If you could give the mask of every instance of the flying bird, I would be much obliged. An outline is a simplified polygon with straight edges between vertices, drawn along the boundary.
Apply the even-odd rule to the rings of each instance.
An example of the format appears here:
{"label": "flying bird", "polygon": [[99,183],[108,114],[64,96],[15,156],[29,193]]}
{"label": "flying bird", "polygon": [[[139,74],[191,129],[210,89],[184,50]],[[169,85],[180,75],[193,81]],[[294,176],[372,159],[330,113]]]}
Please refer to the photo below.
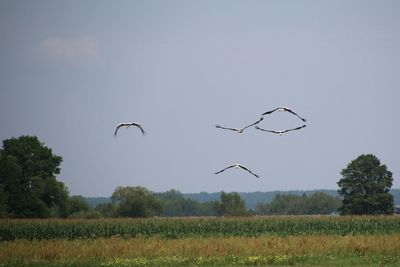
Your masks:
{"label": "flying bird", "polygon": [[144,136],[145,134],[145,132],[141,125],[137,123],[133,122],[129,123],[119,123],[117,126],[115,130],[114,137],[116,137],[117,133],[119,129],[119,128],[124,127],[129,128],[130,126],[134,126],[138,127],[141,131]]}
{"label": "flying bird", "polygon": [[279,107],[277,108],[276,108],[270,111],[268,111],[262,114],[262,116],[273,113],[273,112],[277,111],[284,112],[288,112],[296,116],[303,121],[306,122],[306,120],[307,119],[303,118],[296,113],[292,110],[290,108],[284,107]]}
{"label": "flying bird", "polygon": [[262,131],[269,132],[281,135],[290,131],[299,130],[305,127],[306,127],[306,125],[302,125],[302,126],[290,129],[278,131],[274,130],[269,130],[263,129],[257,126],[255,126],[255,128]]}
{"label": "flying bird", "polygon": [[239,164],[236,164],[229,166],[217,172],[214,173],[217,174],[218,174],[228,169],[233,168],[238,169],[240,168],[247,171],[251,174],[258,178],[260,178],[260,176],[254,173],[247,168]]}
{"label": "flying bird", "polygon": [[228,130],[235,131],[238,133],[242,133],[245,129],[255,125],[262,121],[263,119],[263,118],[262,116],[259,120],[249,125],[242,128],[231,128],[225,127],[218,125],[214,126],[217,128]]}

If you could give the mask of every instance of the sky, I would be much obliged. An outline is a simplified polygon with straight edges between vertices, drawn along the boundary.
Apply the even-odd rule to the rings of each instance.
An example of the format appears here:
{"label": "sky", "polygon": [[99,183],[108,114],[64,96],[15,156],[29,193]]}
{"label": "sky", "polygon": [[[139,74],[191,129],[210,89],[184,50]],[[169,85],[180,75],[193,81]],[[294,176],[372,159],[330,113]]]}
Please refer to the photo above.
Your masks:
{"label": "sky", "polygon": [[[398,103],[400,96],[400,1],[343,0],[333,1],[222,1],[207,0],[203,1],[99,1],[95,0],[45,1],[0,0],[0,140],[27,135],[36,136],[57,155],[62,156],[61,174],[56,177],[67,186],[71,195],[96,196],[110,196],[117,186],[142,186],[154,192],[162,192],[173,189],[186,193],[207,192],[243,192],[287,190],[337,189],[341,170],[361,154],[374,154],[393,174],[393,188],[400,188],[399,139],[400,129]],[[248,127],[242,134],[215,128],[216,123],[228,127],[242,127],[259,119],[262,113],[281,106],[288,107],[307,119],[305,128],[281,136]],[[304,125],[298,118],[286,112],[276,112],[264,118],[259,127],[272,130],[281,130]],[[136,127],[120,129],[116,138],[112,135],[119,122],[138,122],[147,131],[144,137]],[[241,163],[262,178],[257,178],[242,170],[231,169],[215,176],[216,171],[235,163]]]}

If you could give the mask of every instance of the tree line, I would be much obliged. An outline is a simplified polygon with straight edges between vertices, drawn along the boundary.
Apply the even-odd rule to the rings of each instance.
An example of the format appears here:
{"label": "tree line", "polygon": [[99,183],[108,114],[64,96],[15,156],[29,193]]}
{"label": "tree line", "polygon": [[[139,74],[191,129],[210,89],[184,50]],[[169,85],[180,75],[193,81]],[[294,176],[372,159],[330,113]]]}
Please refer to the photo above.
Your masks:
{"label": "tree line", "polygon": [[321,192],[317,192],[309,196],[304,195],[300,196],[292,195],[276,195],[271,203],[259,203],[254,210],[246,208],[245,202],[237,192],[220,192],[220,199],[211,201],[201,202],[196,201],[184,196],[181,192],[173,189],[162,193],[155,193],[150,191],[144,187],[131,187],[119,187],[115,189],[110,202],[100,203],[93,208],[83,196],[75,196],[71,197],[72,208],[70,217],[141,217],[164,216],[178,217],[203,216],[240,216],[263,215],[292,214],[330,214],[337,211],[340,205],[340,199]]}
{"label": "tree line", "polygon": [[0,215],[4,217],[86,217],[90,218],[99,217],[140,217],[163,216],[237,216],[291,214],[328,214],[338,211],[342,214],[393,214],[393,197],[389,192],[393,180],[391,172],[373,155],[362,155],[348,164],[341,172],[342,178],[338,181],[339,188],[338,192],[339,196],[333,196],[323,192],[316,192],[310,195],[276,194],[271,202],[258,203],[254,209],[246,208],[246,203],[237,192],[221,192],[219,199],[202,202],[194,200],[175,190],[159,193],[153,192],[143,187],[117,187],[112,194],[110,203],[100,203],[93,208],[83,196],[70,196],[66,186],[56,178],[61,170],[62,157],[53,154],[51,149],[47,147],[34,136],[20,136],[22,137],[3,140],[3,147],[0,151]]}

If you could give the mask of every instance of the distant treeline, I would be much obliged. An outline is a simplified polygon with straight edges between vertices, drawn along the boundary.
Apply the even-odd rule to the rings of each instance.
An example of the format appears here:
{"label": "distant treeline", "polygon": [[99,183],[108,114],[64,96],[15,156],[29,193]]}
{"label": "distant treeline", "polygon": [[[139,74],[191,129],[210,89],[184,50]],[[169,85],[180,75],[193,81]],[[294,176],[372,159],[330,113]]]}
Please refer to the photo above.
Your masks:
{"label": "distant treeline", "polygon": [[[320,190],[307,190],[303,191],[299,190],[285,191],[251,192],[239,192],[241,199],[245,201],[246,208],[249,209],[255,210],[257,204],[271,203],[274,198],[278,195],[291,195],[300,196],[304,194],[307,196],[309,196],[317,192],[321,192],[333,197],[337,197],[339,196],[336,190],[331,190],[324,189]],[[215,201],[219,200],[221,196],[221,192],[215,192],[211,193],[203,192],[198,193],[182,193],[183,196],[192,200],[202,203],[208,202]],[[86,199],[93,208],[102,203],[108,203],[112,202],[111,197],[86,197]],[[390,192],[394,197],[394,205],[400,205],[400,189],[391,189]]]}
{"label": "distant treeline", "polygon": [[110,198],[86,198],[80,195],[70,196],[68,189],[63,183],[56,179],[61,170],[62,157],[53,154],[51,149],[47,147],[34,136],[20,136],[22,137],[3,140],[3,148],[0,148],[0,218],[45,218],[49,217],[76,218],[121,217],[150,217],[225,216],[279,215],[326,214],[392,214],[399,211],[392,205],[400,204],[400,189],[391,189],[391,196],[388,192],[392,184],[392,174],[373,154],[361,155],[350,163],[347,168],[340,171],[343,177],[338,183],[340,190],[280,191],[264,192],[242,193],[235,192],[199,193],[185,194],[173,189],[163,192],[153,192],[144,187],[136,186],[117,187]]}

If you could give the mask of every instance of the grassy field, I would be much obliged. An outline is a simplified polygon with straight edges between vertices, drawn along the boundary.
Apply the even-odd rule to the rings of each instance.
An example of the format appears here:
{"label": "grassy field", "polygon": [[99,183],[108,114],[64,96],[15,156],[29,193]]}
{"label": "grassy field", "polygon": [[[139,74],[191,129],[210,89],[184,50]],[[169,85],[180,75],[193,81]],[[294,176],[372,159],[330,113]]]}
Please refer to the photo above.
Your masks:
{"label": "grassy field", "polygon": [[176,218],[93,220],[0,220],[0,266],[184,266],[229,266],[233,265],[244,266],[288,265],[335,266],[362,266],[400,265],[400,218],[395,216],[381,217],[359,217],[292,216],[286,217],[220,218]]}
{"label": "grassy field", "polygon": [[8,241],[20,239],[26,239],[30,240],[37,239],[41,240],[52,239],[74,239],[97,238],[107,238],[115,236],[130,237],[151,237],[155,236],[165,238],[204,237],[216,237],[246,236],[253,237],[271,235],[279,236],[296,235],[341,235],[358,234],[362,235],[385,234],[400,234],[400,217],[395,216],[289,216],[269,216],[261,217],[176,218],[127,219],[93,219],[89,220],[81,219],[48,219],[42,220],[38,219],[26,220],[0,220],[0,241]]}

